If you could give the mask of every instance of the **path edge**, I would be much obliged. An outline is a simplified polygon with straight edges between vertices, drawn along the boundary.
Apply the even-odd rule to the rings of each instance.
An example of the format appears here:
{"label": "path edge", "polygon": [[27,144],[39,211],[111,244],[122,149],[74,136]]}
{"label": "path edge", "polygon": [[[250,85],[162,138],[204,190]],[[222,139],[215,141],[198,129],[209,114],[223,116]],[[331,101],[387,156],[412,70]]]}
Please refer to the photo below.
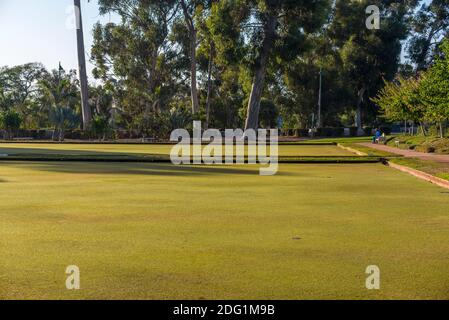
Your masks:
{"label": "path edge", "polygon": [[342,145],[343,144],[338,143],[337,146],[342,149],[343,149],[352,153],[354,153],[360,156],[368,156],[368,154],[364,152],[360,151],[350,147]]}
{"label": "path edge", "polygon": [[384,164],[390,167],[409,174],[414,176],[420,179],[434,184],[444,188],[449,189],[449,181],[443,179],[432,175],[422,171],[405,166],[397,164],[387,160],[384,160]]}

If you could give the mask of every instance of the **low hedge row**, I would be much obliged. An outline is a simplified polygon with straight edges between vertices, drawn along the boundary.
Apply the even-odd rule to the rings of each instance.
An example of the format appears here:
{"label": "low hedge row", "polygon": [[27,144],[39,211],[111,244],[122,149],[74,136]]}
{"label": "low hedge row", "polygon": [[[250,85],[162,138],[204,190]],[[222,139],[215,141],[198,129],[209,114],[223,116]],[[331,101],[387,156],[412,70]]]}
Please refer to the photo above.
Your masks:
{"label": "low hedge row", "polygon": [[[165,155],[158,156],[154,155],[148,156],[128,155],[70,155],[55,154],[51,155],[20,155],[0,156],[0,162],[17,161],[48,162],[118,162],[141,163],[171,163],[170,157]],[[360,163],[375,163],[382,162],[384,158],[372,156],[331,156],[327,157],[305,156],[292,156],[288,157],[278,157],[278,163],[337,163],[341,164]],[[245,158],[245,163],[248,163],[248,157]]]}
{"label": "low hedge row", "polygon": [[[21,129],[12,133],[14,139],[46,140],[51,140],[53,137],[55,131],[52,129],[30,130]],[[80,129],[75,129],[73,130],[68,130],[64,132],[64,138],[71,140],[88,140],[92,138],[92,134],[90,132],[86,132]],[[136,132],[121,130],[119,130],[114,133],[114,139],[135,139],[142,137]],[[0,130],[0,139],[6,140],[9,138],[9,134],[4,130]]]}
{"label": "low hedge row", "polygon": [[[354,137],[358,135],[358,127],[351,127],[347,128],[341,127],[324,127],[316,129],[315,136],[318,137],[338,137],[349,136]],[[299,137],[310,137],[309,129],[283,129],[279,132],[282,136]],[[365,136],[370,136],[374,134],[374,128],[370,127],[365,127],[363,128]],[[392,131],[391,127],[383,126],[385,127],[380,127],[381,132],[387,134],[385,135],[390,135]]]}
{"label": "low hedge row", "polygon": [[[346,129],[342,127],[325,127],[316,129],[314,136],[317,137],[338,137],[349,136],[353,137],[357,136],[357,127],[351,127]],[[26,138],[34,140],[52,140],[54,130],[47,129],[37,130],[25,130],[21,129],[13,133],[14,138]],[[75,140],[88,140],[92,138],[90,133],[79,129],[65,131],[64,139]],[[305,138],[310,136],[309,129],[280,129],[280,136],[301,137]],[[114,132],[114,139],[136,139],[141,137],[137,131],[118,130]],[[365,127],[364,130],[365,135],[370,136],[373,134],[373,128],[369,127]],[[381,127],[380,130],[387,135],[391,134],[391,127]],[[6,131],[0,129],[0,139],[7,139],[8,135]],[[350,131],[345,134],[346,130]]]}

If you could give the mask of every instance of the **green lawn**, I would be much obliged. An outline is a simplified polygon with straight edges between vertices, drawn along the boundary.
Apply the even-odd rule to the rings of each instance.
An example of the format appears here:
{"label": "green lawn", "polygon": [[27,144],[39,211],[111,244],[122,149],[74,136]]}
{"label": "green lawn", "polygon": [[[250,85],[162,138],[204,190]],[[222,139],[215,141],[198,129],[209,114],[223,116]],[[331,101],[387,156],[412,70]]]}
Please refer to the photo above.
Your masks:
{"label": "green lawn", "polygon": [[449,180],[449,163],[445,163],[437,162],[429,160],[423,160],[415,158],[396,158],[389,161],[401,165],[409,167],[425,172],[440,178],[447,180]]}
{"label": "green lawn", "polygon": [[[400,135],[396,136],[389,137],[388,145],[394,147],[398,147],[402,149],[413,150],[420,152],[430,153],[449,154],[449,138],[441,138],[434,136],[429,136],[417,135],[413,136],[405,135]],[[399,140],[399,145],[395,144]]]}
{"label": "green lawn", "polygon": [[[0,154],[17,155],[50,155],[54,154],[71,155],[104,155],[104,156],[121,154],[134,155],[168,155],[173,145],[128,145],[106,144],[57,144],[51,143],[47,144],[17,143],[0,143]],[[315,145],[279,145],[279,156],[354,156],[354,154],[333,145],[327,145],[323,146]]]}
{"label": "green lawn", "polygon": [[393,157],[401,157],[400,155],[372,148],[356,143],[344,143],[343,146],[351,148],[355,150],[361,151],[369,156],[388,157],[388,158]]}
{"label": "green lawn", "polygon": [[369,142],[372,140],[372,136],[364,136],[362,137],[347,137],[327,138],[320,138],[307,140],[300,142],[303,143],[339,143],[344,144],[348,143]]}
{"label": "green lawn", "polygon": [[[129,299],[330,299],[337,298],[386,299],[449,298],[449,193],[445,190],[379,164],[326,165],[282,164],[278,176],[259,177],[257,166],[176,167],[169,164],[119,163],[24,163],[6,162],[0,165],[0,299],[60,298]],[[65,267],[75,264],[81,268],[81,290],[74,292],[65,289]],[[365,290],[365,267],[375,264],[381,268],[381,291]]]}

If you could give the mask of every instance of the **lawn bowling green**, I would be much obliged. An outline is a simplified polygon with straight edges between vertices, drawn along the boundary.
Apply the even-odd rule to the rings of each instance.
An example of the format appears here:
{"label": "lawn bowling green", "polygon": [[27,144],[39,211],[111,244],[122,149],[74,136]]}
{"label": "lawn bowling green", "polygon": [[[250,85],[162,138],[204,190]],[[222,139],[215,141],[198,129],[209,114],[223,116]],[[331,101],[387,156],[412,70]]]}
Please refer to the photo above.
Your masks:
{"label": "lawn bowling green", "polygon": [[[149,145],[139,144],[135,145],[115,144],[62,144],[50,143],[46,144],[8,143],[4,144],[0,143],[0,154],[6,154],[11,156],[16,155],[94,155],[98,156],[123,155],[169,155],[173,145],[165,144],[155,144]],[[326,145],[322,146],[316,145],[279,145],[279,156],[354,156],[354,154],[335,145]],[[270,150],[268,145],[267,151]]]}
{"label": "lawn bowling green", "polygon": [[[344,299],[349,298],[372,299],[408,299],[425,298],[448,299],[449,259],[449,193],[438,187],[379,164],[281,164],[277,176],[260,177],[259,166],[176,166],[166,163],[19,162],[0,162],[0,299],[81,299],[85,298],[106,299]],[[65,288],[66,268],[69,264],[79,266],[81,274],[81,291],[70,291]],[[381,271],[381,290],[367,290],[365,269],[370,265],[378,265]],[[146,152],[146,146],[82,146],[96,152]],[[326,155],[341,150],[328,146],[296,146],[298,150]],[[81,146],[51,145],[59,152],[80,152]],[[1,145],[0,153],[7,153],[14,149],[25,152],[27,148]],[[50,152],[52,146],[32,145],[33,153],[38,149]]]}

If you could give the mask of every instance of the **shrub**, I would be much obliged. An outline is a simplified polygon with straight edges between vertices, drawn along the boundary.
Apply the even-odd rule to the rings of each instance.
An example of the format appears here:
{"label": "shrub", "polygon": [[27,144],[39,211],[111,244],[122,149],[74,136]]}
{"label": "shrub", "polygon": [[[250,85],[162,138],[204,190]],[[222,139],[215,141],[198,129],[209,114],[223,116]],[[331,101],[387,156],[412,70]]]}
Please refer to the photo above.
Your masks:
{"label": "shrub", "polygon": [[178,107],[180,108],[173,108],[170,112],[168,121],[169,121],[170,128],[171,132],[172,130],[181,129],[185,129],[192,125],[193,118],[191,112],[188,108],[182,107]]}
{"label": "shrub", "polygon": [[[133,124],[142,138],[149,138],[168,139],[170,136],[170,115],[165,113],[155,113],[147,116],[143,115],[134,119]],[[190,127],[186,128],[189,132]]]}
{"label": "shrub", "polygon": [[427,146],[426,148],[426,152],[429,153],[435,153],[436,149],[435,147],[431,146]]}
{"label": "shrub", "polygon": [[98,115],[93,118],[91,125],[91,129],[90,130],[94,138],[105,140],[109,128],[108,121],[104,118]]}
{"label": "shrub", "polygon": [[22,119],[20,115],[20,114],[13,110],[8,110],[10,111],[3,112],[0,117],[0,126],[7,131],[8,140],[13,138],[15,133],[19,130],[22,123]]}

